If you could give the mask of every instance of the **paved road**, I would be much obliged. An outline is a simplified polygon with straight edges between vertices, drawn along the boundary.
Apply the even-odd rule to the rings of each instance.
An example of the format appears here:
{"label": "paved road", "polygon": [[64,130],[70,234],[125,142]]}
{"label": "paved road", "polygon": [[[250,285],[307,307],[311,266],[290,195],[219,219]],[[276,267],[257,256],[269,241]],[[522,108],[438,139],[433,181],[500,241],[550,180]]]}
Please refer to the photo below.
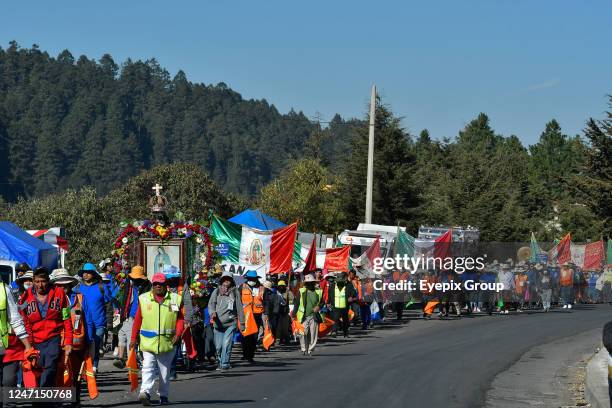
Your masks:
{"label": "paved road", "polygon": [[[209,371],[202,371],[192,375],[183,375],[171,385],[171,401],[178,406],[285,407],[335,407],[350,404],[354,406],[414,407],[443,408],[455,407],[470,408],[484,406],[486,392],[497,374],[507,369],[532,347],[598,328],[612,318],[612,308],[607,305],[577,307],[570,312],[558,310],[547,314],[538,312],[504,316],[482,316],[449,321],[436,321],[406,320],[400,324],[392,323],[380,329],[365,333],[357,332],[349,339],[328,339],[318,350],[313,358],[302,357],[295,349],[258,354],[258,365],[251,366],[237,362],[236,367],[226,374]],[[134,396],[120,392],[127,388],[124,375],[115,379],[112,373],[103,373],[100,377],[103,393],[106,389],[114,391],[95,402],[110,406],[125,406],[133,401]]]}

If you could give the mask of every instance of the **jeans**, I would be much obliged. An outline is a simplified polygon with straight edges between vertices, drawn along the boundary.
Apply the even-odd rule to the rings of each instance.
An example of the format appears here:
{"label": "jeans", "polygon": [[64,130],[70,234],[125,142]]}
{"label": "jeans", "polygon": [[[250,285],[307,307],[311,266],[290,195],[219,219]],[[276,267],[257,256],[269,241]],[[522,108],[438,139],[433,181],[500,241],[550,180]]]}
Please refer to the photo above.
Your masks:
{"label": "jeans", "polygon": [[573,302],[573,287],[571,286],[562,286],[560,289],[560,295],[563,301],[564,306],[565,305],[572,304]]}
{"label": "jeans", "polygon": [[362,323],[362,328],[366,330],[369,326],[371,322],[371,313],[370,304],[365,303],[367,304],[364,304],[360,305],[360,312]]}
{"label": "jeans", "polygon": [[230,364],[230,360],[233,342],[233,337],[236,330],[236,324],[235,322],[219,331],[216,327],[214,330],[214,342],[215,344],[217,357],[219,361],[219,368],[229,368]]}
{"label": "jeans", "polygon": [[100,348],[104,337],[105,331],[105,327],[98,327],[94,329],[93,338],[93,345],[95,349],[94,352],[93,364],[97,371],[98,364],[100,357]]}
{"label": "jeans", "polygon": [[544,309],[550,309],[551,305],[551,303],[552,289],[543,289],[541,294],[543,306]]}

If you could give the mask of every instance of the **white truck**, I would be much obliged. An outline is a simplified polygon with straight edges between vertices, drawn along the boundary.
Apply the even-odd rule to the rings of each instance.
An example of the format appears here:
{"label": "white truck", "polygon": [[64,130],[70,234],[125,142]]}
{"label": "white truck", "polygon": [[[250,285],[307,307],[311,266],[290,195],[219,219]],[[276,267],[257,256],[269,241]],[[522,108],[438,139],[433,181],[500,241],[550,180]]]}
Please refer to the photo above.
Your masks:
{"label": "white truck", "polygon": [[0,259],[0,278],[7,286],[16,279],[16,267],[18,263],[14,261]]}
{"label": "white truck", "polygon": [[[357,258],[371,246],[377,238],[380,238],[381,252],[381,257],[385,257],[390,254],[397,234],[397,226],[360,223],[355,231],[346,230],[337,236],[343,245],[351,245],[351,257]],[[401,230],[405,232],[405,227],[400,227]]]}

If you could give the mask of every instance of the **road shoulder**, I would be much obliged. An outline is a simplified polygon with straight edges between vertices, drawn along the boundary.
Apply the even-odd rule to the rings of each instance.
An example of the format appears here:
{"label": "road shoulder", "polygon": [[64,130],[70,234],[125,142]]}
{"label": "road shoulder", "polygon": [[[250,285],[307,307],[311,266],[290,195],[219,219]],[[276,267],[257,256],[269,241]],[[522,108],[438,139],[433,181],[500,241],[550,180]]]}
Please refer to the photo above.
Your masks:
{"label": "road shoulder", "polygon": [[[595,352],[601,340],[601,329],[594,329],[575,336],[566,337],[532,348],[522,355],[520,359],[506,370],[496,376],[485,398],[485,407],[490,408],[511,408],[534,407],[552,408],[565,407],[585,406],[584,393],[584,380],[587,364]],[[519,336],[516,341],[521,341]]]}

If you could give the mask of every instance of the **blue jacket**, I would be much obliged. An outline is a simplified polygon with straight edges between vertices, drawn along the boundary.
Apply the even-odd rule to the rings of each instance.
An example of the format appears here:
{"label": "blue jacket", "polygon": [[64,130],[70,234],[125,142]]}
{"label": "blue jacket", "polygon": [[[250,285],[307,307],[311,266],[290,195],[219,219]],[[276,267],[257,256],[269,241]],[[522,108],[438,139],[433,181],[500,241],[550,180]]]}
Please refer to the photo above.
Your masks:
{"label": "blue jacket", "polygon": [[105,304],[112,301],[112,296],[108,288],[104,284],[95,283],[92,285],[86,285],[82,283],[78,285],[78,291],[83,294],[83,313],[84,313],[87,326],[88,337],[93,338],[93,332],[98,328],[105,328],[107,321]]}

